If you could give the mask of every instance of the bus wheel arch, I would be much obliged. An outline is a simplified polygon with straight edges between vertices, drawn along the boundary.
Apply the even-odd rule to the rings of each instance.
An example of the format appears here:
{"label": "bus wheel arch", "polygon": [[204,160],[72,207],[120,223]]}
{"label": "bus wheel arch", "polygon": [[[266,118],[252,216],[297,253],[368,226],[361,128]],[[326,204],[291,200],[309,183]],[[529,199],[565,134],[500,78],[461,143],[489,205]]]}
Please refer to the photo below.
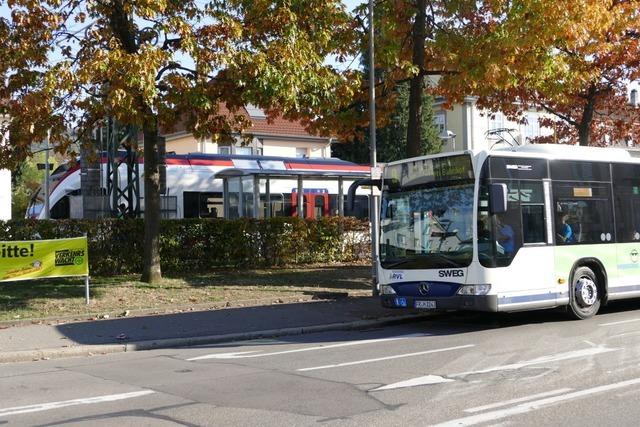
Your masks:
{"label": "bus wheel arch", "polygon": [[576,319],[586,319],[594,316],[602,305],[606,304],[608,293],[608,279],[606,270],[601,262],[595,258],[584,258],[576,261],[571,271],[569,283],[569,299],[568,312],[570,316]]}

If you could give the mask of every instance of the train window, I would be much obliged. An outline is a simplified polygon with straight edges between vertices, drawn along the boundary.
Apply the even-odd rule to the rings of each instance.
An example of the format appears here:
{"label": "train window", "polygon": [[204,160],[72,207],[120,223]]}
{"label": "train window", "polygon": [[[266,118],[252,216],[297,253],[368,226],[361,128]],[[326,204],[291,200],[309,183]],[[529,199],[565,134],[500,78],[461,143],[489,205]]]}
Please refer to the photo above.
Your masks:
{"label": "train window", "polygon": [[68,196],[64,196],[56,203],[53,206],[50,210],[50,219],[66,219],[70,217],[70,205]]}
{"label": "train window", "polygon": [[223,217],[223,202],[222,193],[218,192],[183,192],[183,209],[185,218],[218,218]]}
{"label": "train window", "polygon": [[313,198],[315,199],[314,208],[314,216],[315,218],[319,218],[323,216],[324,206],[324,195],[317,195]]}

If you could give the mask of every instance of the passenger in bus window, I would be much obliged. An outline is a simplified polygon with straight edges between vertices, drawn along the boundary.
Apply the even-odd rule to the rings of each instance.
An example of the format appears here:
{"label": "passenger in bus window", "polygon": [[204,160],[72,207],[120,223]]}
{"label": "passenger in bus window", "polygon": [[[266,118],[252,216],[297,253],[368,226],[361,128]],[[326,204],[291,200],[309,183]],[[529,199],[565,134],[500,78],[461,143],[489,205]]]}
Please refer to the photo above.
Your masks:
{"label": "passenger in bus window", "polygon": [[514,253],[515,247],[515,237],[513,228],[509,225],[505,223],[501,215],[496,215],[496,222],[498,235],[497,238],[498,242],[503,250],[505,255],[510,256]]}
{"label": "passenger in bus window", "polygon": [[574,234],[572,228],[568,223],[569,215],[568,213],[561,214],[558,215],[559,222],[560,224],[558,228],[561,231],[557,235],[560,240],[564,243],[574,243],[575,239]]}
{"label": "passenger in bus window", "polygon": [[486,241],[490,239],[491,235],[491,233],[487,227],[485,221],[485,219],[481,218],[479,218],[477,222],[478,234],[478,240],[481,241]]}

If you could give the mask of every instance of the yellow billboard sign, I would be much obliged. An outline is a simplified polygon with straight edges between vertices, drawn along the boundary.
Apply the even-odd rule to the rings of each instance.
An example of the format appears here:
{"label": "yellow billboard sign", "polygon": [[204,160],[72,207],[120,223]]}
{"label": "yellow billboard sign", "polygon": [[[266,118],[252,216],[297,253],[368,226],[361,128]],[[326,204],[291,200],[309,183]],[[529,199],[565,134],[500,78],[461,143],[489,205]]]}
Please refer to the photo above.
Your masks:
{"label": "yellow billboard sign", "polygon": [[65,239],[25,241],[0,241],[0,282],[44,278],[79,276],[88,276],[89,272],[87,237]]}

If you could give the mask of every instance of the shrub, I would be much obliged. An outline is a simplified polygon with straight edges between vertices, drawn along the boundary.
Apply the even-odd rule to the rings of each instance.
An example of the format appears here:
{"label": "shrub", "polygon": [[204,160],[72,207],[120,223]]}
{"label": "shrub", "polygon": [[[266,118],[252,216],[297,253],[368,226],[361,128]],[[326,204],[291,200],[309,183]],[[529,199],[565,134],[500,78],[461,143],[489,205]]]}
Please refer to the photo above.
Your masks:
{"label": "shrub", "polygon": [[[172,273],[200,272],[229,267],[255,268],[297,266],[307,264],[363,261],[369,257],[369,224],[358,219],[333,217],[313,220],[285,217],[263,220],[244,218],[235,220],[213,219],[164,220],[161,224],[160,248],[163,272]],[[142,219],[60,220],[25,220],[0,221],[0,241],[46,239],[88,236],[90,271],[92,275],[114,275],[141,272],[144,235],[144,227]]]}

